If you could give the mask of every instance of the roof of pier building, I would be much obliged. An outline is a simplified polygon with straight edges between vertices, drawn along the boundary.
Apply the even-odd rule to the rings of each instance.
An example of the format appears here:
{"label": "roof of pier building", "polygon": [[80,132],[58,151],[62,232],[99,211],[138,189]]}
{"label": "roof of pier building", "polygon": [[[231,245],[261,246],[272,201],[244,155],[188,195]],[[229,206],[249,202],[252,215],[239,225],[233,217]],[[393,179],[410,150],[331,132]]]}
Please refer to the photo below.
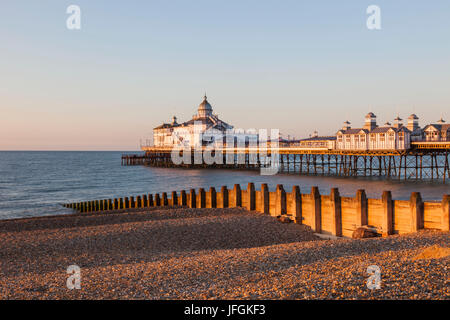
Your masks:
{"label": "roof of pier building", "polygon": [[443,121],[441,118],[441,122],[436,124],[430,124],[426,126],[425,125],[424,131],[430,128],[434,128],[436,131],[440,131],[441,133],[445,133],[450,130],[450,124],[448,124],[442,123],[446,121]]}
{"label": "roof of pier building", "polygon": [[[402,119],[398,116],[395,118],[396,124],[392,125],[390,122],[386,122],[383,126],[379,126],[375,124],[376,115],[370,111],[365,117],[366,125],[362,128],[351,128],[348,121],[344,122],[345,126],[341,130],[337,131],[336,135],[344,134],[349,135],[378,133],[395,132],[412,132],[408,128],[401,123]],[[412,119],[417,120],[418,118],[415,114],[411,114],[408,119]],[[367,126],[367,122],[368,120],[372,121],[372,127]]]}
{"label": "roof of pier building", "polygon": [[177,127],[188,127],[193,126],[197,124],[206,126],[206,130],[215,129],[222,131],[228,130],[234,127],[225,122],[219,119],[217,115],[213,114],[213,109],[211,105],[208,101],[206,95],[205,95],[197,110],[197,114],[192,117],[192,119],[180,124],[176,122],[176,116],[171,124],[165,123],[159,126],[154,128],[154,130],[174,128]]}

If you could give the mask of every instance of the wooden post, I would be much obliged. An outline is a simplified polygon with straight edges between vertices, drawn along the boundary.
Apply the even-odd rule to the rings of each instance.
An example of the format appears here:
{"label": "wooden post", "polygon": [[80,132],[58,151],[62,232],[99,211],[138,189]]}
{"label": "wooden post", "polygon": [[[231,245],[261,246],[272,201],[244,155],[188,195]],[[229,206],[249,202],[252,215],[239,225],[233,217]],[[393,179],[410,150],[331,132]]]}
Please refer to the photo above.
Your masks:
{"label": "wooden post", "polygon": [[133,196],[131,196],[130,199],[130,208],[135,208],[135,200]]}
{"label": "wooden post", "polygon": [[419,192],[413,192],[411,195],[410,201],[411,219],[411,232],[417,232],[419,229],[423,229],[424,221],[424,207],[421,196]]}
{"label": "wooden post", "polygon": [[261,185],[261,193],[263,208],[263,213],[266,214],[270,214],[269,197],[269,189],[267,184],[265,183]]}
{"label": "wooden post", "polygon": [[152,194],[148,194],[148,207],[154,207],[155,205],[154,201],[153,196]]}
{"label": "wooden post", "polygon": [[356,228],[367,225],[368,223],[368,202],[365,190],[361,189],[357,191],[356,196],[356,218],[355,225],[356,223]]}
{"label": "wooden post", "polygon": [[286,214],[286,193],[284,189],[282,184],[278,184],[276,188],[276,194],[277,194],[276,198],[276,202],[275,207],[276,207],[275,212],[277,216],[284,215]]}
{"label": "wooden post", "polygon": [[108,199],[108,210],[113,210],[112,199]]}
{"label": "wooden post", "polygon": [[217,196],[216,191],[214,187],[210,187],[210,191],[209,194],[210,192],[211,202],[211,207],[213,208],[217,208]]}
{"label": "wooden post", "polygon": [[156,207],[162,206],[161,205],[161,199],[159,193],[158,193],[156,194],[155,195],[155,199],[154,203]]}
{"label": "wooden post", "polygon": [[127,197],[124,198],[125,203],[125,207],[126,209],[130,208],[129,198]]}
{"label": "wooden post", "polygon": [[172,205],[174,206],[178,206],[178,196],[176,191],[172,191]]}
{"label": "wooden post", "polygon": [[124,209],[125,208],[124,199],[123,198],[119,198],[119,209]]}
{"label": "wooden post", "polygon": [[162,194],[162,204],[160,205],[164,206],[168,206],[168,199],[167,194],[168,193],[164,192]]}
{"label": "wooden post", "polygon": [[299,186],[293,186],[292,191],[293,202],[294,212],[293,211],[294,222],[298,224],[302,224],[302,219],[303,221],[302,214],[301,194]]}
{"label": "wooden post", "polygon": [[206,208],[206,194],[204,189],[202,188],[200,188],[199,191],[199,198],[200,202],[199,204],[199,208]]}
{"label": "wooden post", "polygon": [[180,194],[181,198],[181,205],[183,206],[187,206],[187,195],[185,190],[182,190]]}
{"label": "wooden post", "polygon": [[255,210],[256,208],[255,195],[255,188],[254,183],[248,183],[247,192],[247,198],[248,196],[247,203],[247,209],[251,211]]}
{"label": "wooden post", "polygon": [[223,204],[222,202],[222,207],[224,208],[228,208],[229,206],[229,193],[227,187],[228,186],[222,186],[221,189]]}
{"label": "wooden post", "polygon": [[142,197],[142,207],[144,207],[144,208],[149,206],[148,203],[148,198],[146,194],[145,193]]}
{"label": "wooden post", "polygon": [[142,200],[141,196],[137,196],[136,201],[136,208],[141,208],[142,206]]}
{"label": "wooden post", "polygon": [[312,228],[315,232],[320,233],[321,231],[321,196],[319,190],[317,186],[313,186],[311,190],[311,194],[312,206],[311,214]]}
{"label": "wooden post", "polygon": [[241,189],[239,184],[235,184],[234,187],[233,191],[234,193],[236,203],[236,207],[238,207],[242,206],[242,194]]}
{"label": "wooden post", "polygon": [[341,203],[341,199],[339,193],[338,188],[333,188],[331,189],[330,198],[332,206],[332,215],[333,213],[332,221],[333,225],[332,234],[336,236],[342,236],[342,218]]}
{"label": "wooden post", "polygon": [[196,194],[195,189],[190,189],[190,200],[189,207],[192,208],[196,208]]}
{"label": "wooden post", "polygon": [[442,221],[441,230],[446,231],[450,231],[450,195],[444,195],[443,198],[441,205],[442,203]]}
{"label": "wooden post", "polygon": [[392,195],[390,191],[384,191],[382,195],[383,207],[384,209],[382,223],[382,230],[383,236],[385,236],[393,234],[393,206]]}

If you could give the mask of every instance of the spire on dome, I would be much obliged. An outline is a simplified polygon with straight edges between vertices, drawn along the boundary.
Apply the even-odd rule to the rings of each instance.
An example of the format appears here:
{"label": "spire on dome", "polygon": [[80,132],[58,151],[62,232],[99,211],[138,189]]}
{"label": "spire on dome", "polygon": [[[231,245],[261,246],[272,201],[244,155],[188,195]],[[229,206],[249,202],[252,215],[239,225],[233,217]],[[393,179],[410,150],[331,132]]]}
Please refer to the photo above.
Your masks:
{"label": "spire on dome", "polygon": [[201,117],[205,117],[212,116],[212,111],[213,111],[212,107],[208,101],[207,102],[207,97],[205,92],[204,99],[200,105],[199,104],[198,112],[198,116]]}

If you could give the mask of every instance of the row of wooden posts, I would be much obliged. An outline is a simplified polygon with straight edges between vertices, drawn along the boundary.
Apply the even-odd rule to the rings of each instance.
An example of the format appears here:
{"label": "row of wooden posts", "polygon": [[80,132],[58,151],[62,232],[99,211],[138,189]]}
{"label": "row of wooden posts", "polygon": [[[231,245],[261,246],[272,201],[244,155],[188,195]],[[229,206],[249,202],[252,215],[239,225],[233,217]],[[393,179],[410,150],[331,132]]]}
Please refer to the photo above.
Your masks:
{"label": "row of wooden posts", "polygon": [[320,195],[318,187],[312,187],[310,194],[301,193],[299,186],[294,186],[291,192],[286,192],[282,185],[278,185],[275,192],[270,192],[267,184],[262,184],[261,190],[256,190],[253,183],[249,183],[246,191],[237,184],[230,190],[224,185],[218,193],[213,186],[207,191],[203,189],[177,192],[172,191],[170,198],[166,192],[159,194],[149,194],[120,198],[89,201],[66,204],[63,206],[85,213],[139,208],[179,206],[185,206],[191,208],[223,208],[242,207],[274,216],[286,216],[297,223],[310,226],[314,231],[337,236],[350,236],[356,228],[367,225],[376,229],[380,234],[387,235],[398,233],[416,232],[420,229],[429,229],[450,230],[449,211],[450,196],[446,194],[440,202],[423,202],[420,193],[414,192],[409,200],[393,200],[390,190],[383,192],[381,199],[368,199],[364,190],[358,190],[355,197],[341,197],[337,188],[332,188],[329,195]]}

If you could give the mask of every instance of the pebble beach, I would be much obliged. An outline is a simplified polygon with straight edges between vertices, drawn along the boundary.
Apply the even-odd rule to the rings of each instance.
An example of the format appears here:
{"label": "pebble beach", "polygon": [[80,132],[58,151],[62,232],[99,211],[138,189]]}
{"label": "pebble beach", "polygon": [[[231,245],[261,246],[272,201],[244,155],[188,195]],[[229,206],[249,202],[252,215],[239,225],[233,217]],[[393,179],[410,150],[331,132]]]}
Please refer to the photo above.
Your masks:
{"label": "pebble beach", "polygon": [[[450,246],[450,232],[422,231],[414,234],[396,235],[384,238],[327,240],[318,237],[308,227],[291,223],[281,223],[272,217],[238,208],[222,209],[157,208],[144,211],[133,211],[82,215],[78,214],[0,221],[0,299],[445,299],[450,299],[449,278]],[[67,268],[72,265],[80,266],[81,273],[80,289],[68,290],[66,283],[68,277]],[[381,273],[381,289],[369,289],[366,284],[369,277],[367,267],[377,265]]]}

